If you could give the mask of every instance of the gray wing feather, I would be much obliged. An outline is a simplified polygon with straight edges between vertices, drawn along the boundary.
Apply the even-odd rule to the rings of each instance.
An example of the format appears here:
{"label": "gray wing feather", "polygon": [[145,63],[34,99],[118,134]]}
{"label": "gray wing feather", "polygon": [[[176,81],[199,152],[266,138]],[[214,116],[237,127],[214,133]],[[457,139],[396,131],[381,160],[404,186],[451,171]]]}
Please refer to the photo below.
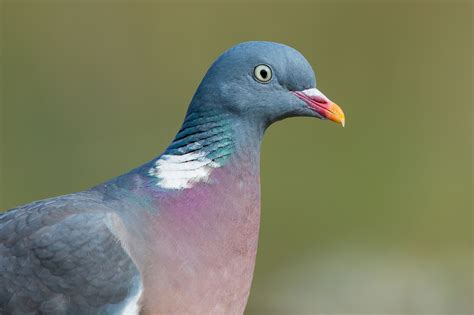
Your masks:
{"label": "gray wing feather", "polygon": [[108,227],[111,216],[115,215],[94,198],[85,194],[74,194],[28,204],[0,215],[0,314],[111,314],[121,310],[129,297],[137,291],[140,275],[135,265],[126,252],[117,238]]}

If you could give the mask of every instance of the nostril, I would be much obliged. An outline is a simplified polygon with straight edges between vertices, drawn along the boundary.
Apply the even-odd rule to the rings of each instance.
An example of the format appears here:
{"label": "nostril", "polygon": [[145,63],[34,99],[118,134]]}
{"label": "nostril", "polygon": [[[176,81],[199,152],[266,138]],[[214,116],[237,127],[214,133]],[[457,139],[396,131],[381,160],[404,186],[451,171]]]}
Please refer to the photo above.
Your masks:
{"label": "nostril", "polygon": [[309,104],[312,104],[320,106],[327,107],[331,102],[320,92],[315,89],[313,90],[296,91],[292,92],[292,93]]}
{"label": "nostril", "polygon": [[313,96],[312,99],[316,102],[320,104],[327,104],[327,100],[326,100],[323,98],[319,96]]}

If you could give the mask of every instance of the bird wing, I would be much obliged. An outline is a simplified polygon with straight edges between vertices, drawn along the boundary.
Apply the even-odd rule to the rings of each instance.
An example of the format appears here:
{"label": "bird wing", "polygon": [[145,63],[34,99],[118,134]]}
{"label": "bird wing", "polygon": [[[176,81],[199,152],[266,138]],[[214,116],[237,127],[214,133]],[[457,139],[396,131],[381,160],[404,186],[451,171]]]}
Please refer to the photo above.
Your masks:
{"label": "bird wing", "polygon": [[64,196],[40,201],[16,208],[0,215],[0,314],[114,314],[123,312],[130,303],[136,302],[133,298],[139,294],[141,284],[140,275],[137,268],[116,236],[109,230],[111,217],[118,216],[103,205],[95,198],[84,193]]}

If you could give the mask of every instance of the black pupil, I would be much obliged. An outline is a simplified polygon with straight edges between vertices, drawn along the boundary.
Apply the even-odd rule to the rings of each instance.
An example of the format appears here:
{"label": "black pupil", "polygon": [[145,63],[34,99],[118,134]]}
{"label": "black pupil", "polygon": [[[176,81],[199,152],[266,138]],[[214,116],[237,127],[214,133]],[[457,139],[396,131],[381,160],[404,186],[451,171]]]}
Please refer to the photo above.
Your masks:
{"label": "black pupil", "polygon": [[261,69],[260,74],[263,79],[266,79],[268,74],[266,70],[262,70]]}

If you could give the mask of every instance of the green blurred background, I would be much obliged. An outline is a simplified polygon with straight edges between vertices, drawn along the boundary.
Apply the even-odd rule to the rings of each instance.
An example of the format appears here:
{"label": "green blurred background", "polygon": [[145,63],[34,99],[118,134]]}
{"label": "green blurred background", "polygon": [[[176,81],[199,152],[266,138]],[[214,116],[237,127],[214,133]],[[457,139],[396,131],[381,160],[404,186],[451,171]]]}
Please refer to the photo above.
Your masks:
{"label": "green blurred background", "polygon": [[269,129],[262,147],[262,225],[256,271],[247,314],[473,314],[473,209],[472,205],[473,5],[470,1],[411,2],[357,1],[226,3],[107,1],[10,1],[1,2],[1,169],[0,208],[4,210],[34,200],[82,190],[124,172],[160,153],[175,135],[193,93],[209,65],[224,49],[244,40],[266,40],[282,42],[299,49],[317,71],[318,87],[344,109],[348,121],[345,129],[331,123],[308,119],[289,119]]}

